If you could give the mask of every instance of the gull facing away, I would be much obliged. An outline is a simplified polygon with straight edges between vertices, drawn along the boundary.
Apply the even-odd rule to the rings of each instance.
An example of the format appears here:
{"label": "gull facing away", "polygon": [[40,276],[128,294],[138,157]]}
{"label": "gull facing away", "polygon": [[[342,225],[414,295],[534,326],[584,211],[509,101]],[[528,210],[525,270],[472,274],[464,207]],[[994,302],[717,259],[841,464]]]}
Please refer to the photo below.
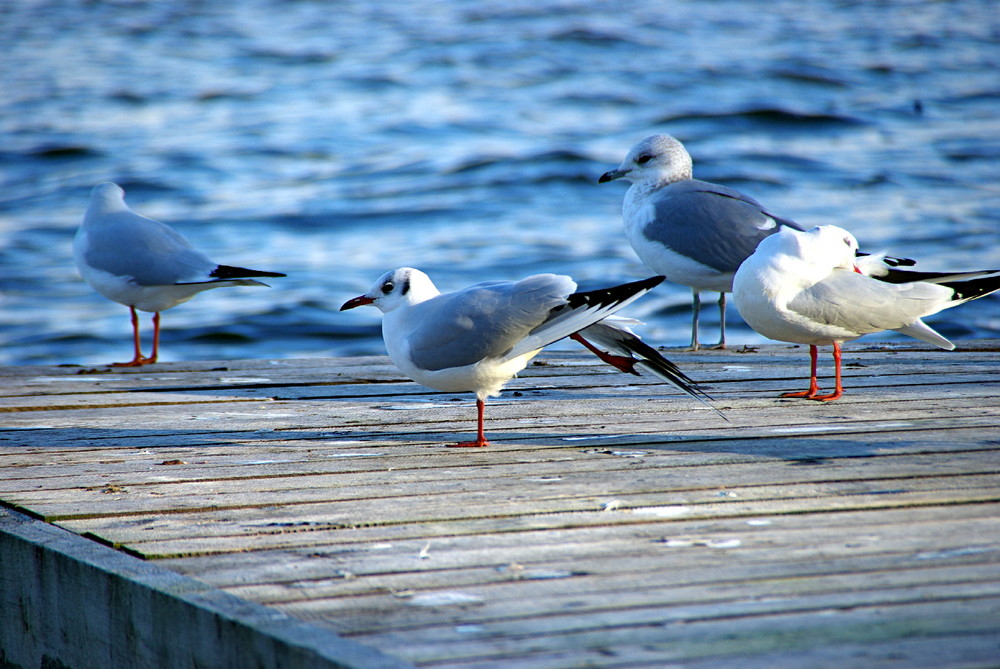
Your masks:
{"label": "gull facing away", "polygon": [[[249,277],[285,277],[282,273],[261,271],[217,264],[192,247],[188,241],[171,227],[133,212],[124,201],[124,190],[117,185],[109,182],[97,185],[93,190],[83,222],[74,239],[74,259],[80,275],[98,294],[130,308],[133,331],[134,357],[130,362],[112,364],[112,366],[139,366],[157,362],[160,328],[160,312],[187,301],[199,292],[226,286],[268,286]],[[154,329],[151,355],[145,358],[141,352],[137,310],[152,312]]]}
{"label": "gull facing away", "polygon": [[576,293],[576,284],[569,276],[537,274],[518,281],[487,282],[442,295],[424,272],[411,268],[399,268],[381,276],[367,293],[345,302],[340,311],[371,304],[384,314],[382,325],[383,337],[389,357],[406,376],[427,387],[446,392],[475,392],[478,417],[477,440],[455,445],[481,447],[489,445],[484,435],[485,398],[498,395],[505,383],[518,374],[543,347],[568,336],[574,338],[615,368],[638,375],[638,366],[703,401],[706,396],[700,388],[671,363],[629,331],[626,325],[635,321],[610,316],[660,283],[662,276],[600,290]]}
{"label": "gull facing away", "polygon": [[[755,331],[772,339],[809,345],[811,358],[810,386],[807,391],[786,393],[781,397],[801,397],[823,401],[837,400],[843,393],[841,378],[841,343],[870,333],[893,330],[947,350],[955,349],[953,344],[924,323],[921,318],[1000,290],[1000,271],[984,271],[952,273],[920,272],[897,269],[877,255],[856,258],[858,242],[847,230],[826,224],[804,232],[787,227],[762,241],[755,252],[741,266],[735,275],[733,296],[740,314]],[[836,376],[835,391],[820,396],[817,378],[818,345],[832,345]]]}
{"label": "gull facing away", "polygon": [[622,210],[626,235],[639,258],[656,273],[666,276],[667,280],[691,287],[693,308],[691,350],[699,350],[698,335],[701,291],[719,292],[720,338],[715,348],[725,348],[726,293],[732,291],[733,277],[738,267],[754,250],[761,240],[783,228],[802,229],[797,223],[772,214],[754,199],[734,189],[692,178],[692,159],[680,141],[668,135],[652,135],[633,146],[619,167],[602,175],[598,184],[621,179],[632,183],[625,195]]}

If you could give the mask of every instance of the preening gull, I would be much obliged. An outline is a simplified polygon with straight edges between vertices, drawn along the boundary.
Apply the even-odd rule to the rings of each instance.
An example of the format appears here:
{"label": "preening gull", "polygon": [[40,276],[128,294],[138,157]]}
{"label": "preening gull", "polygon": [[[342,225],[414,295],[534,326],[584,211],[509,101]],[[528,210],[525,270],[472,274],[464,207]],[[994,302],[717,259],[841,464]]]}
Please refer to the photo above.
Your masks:
{"label": "preening gull", "polygon": [[783,228],[802,229],[797,223],[772,214],[754,199],[734,189],[692,178],[692,160],[682,143],[668,135],[653,135],[642,140],[631,149],[619,167],[602,175],[599,184],[620,179],[632,182],[623,201],[623,221],[627,236],[635,252],[649,268],[671,281],[691,288],[693,309],[691,348],[698,351],[700,291],[719,291],[720,340],[716,347],[725,348],[726,293],[732,291],[733,277],[738,267],[754,250],[760,241]]}
{"label": "preening gull", "polygon": [[424,386],[447,392],[473,392],[476,396],[478,419],[476,440],[456,445],[482,447],[488,444],[484,434],[485,398],[498,395],[504,384],[516,375],[543,347],[565,337],[573,337],[616,368],[638,375],[637,367],[650,372],[698,399],[706,397],[699,387],[671,363],[629,331],[625,321],[611,316],[664,280],[660,276],[596,291],[576,292],[576,283],[567,275],[537,274],[515,282],[501,281],[483,283],[442,295],[425,273],[412,268],[398,268],[382,275],[367,293],[347,301],[340,310],[372,304],[383,313],[382,332],[389,358],[405,375]]}
{"label": "preening gull", "polygon": [[[1000,271],[984,271],[949,273],[917,272],[897,269],[877,256],[857,257],[858,242],[849,232],[836,226],[823,225],[804,232],[786,227],[761,242],[756,250],[740,267],[735,276],[733,295],[740,314],[754,330],[771,339],[809,345],[811,358],[810,386],[807,391],[786,393],[782,397],[801,397],[823,401],[837,400],[843,393],[841,378],[841,343],[853,340],[865,334],[894,330],[947,350],[954,350],[954,345],[923,322],[921,318],[1000,290]],[[832,345],[836,377],[834,392],[820,395],[817,376],[818,345]]]}
{"label": "preening gull", "polygon": [[[114,366],[137,366],[157,362],[160,328],[160,312],[186,301],[201,291],[227,286],[264,286],[268,285],[248,277],[282,277],[286,274],[216,264],[192,247],[188,241],[171,227],[133,212],[125,202],[123,189],[111,182],[97,185],[92,191],[88,208],[74,241],[74,258],[79,273],[94,290],[108,299],[130,307],[135,355],[130,362],[112,364]],[[137,310],[152,312],[154,329],[151,355],[145,358],[141,352]]]}

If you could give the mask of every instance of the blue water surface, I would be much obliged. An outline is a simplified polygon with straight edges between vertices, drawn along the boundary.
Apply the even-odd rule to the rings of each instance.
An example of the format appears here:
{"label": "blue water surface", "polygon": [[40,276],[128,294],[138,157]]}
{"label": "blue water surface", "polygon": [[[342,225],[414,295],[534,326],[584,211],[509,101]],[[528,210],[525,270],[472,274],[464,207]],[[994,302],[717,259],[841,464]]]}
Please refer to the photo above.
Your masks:
{"label": "blue water surface", "polygon": [[[128,310],[93,293],[75,272],[70,248],[93,185],[110,180],[122,185],[134,210],[172,224],[217,262],[287,272],[269,288],[229,288],[205,293],[163,315],[162,360],[382,354],[377,310],[336,311],[388,269],[407,264],[428,271],[442,290],[545,271],[571,274],[586,288],[647,276],[622,233],[620,207],[625,184],[595,184],[638,139],[658,131],[684,140],[695,160],[695,176],[740,188],[782,215],[809,225],[831,223],[853,230],[864,248],[917,258],[923,270],[1000,269],[1000,21],[992,0],[891,2],[700,0],[610,2],[571,0],[483,2],[310,0],[140,1],[25,0],[0,6],[0,364],[104,363],[130,357]],[[641,334],[653,344],[682,345],[689,337],[689,291],[667,283],[627,312],[648,322]],[[927,319],[954,340],[1000,336],[1000,298],[991,296]],[[735,344],[763,342],[732,312],[730,340]],[[706,310],[706,340],[714,337],[714,309]]]}

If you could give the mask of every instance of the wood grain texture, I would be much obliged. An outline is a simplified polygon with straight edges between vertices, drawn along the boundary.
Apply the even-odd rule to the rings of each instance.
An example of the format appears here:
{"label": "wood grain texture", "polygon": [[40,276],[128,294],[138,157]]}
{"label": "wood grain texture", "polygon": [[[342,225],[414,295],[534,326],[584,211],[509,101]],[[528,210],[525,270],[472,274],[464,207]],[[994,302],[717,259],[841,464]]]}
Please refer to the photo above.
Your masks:
{"label": "wood grain texture", "polygon": [[833,404],[778,398],[778,393],[806,386],[807,348],[777,345],[741,350],[667,354],[685,373],[705,385],[728,420],[654,380],[620,374],[581,352],[545,353],[486,408],[489,449],[449,449],[445,445],[469,438],[474,428],[473,397],[430,391],[402,378],[385,358],[168,363],[140,369],[0,368],[0,499],[4,504],[221,589],[425,667],[655,667],[677,662],[692,668],[733,662],[746,667],[996,666],[1000,648],[1000,342],[981,340],[947,353],[909,344],[845,347],[845,397]]}

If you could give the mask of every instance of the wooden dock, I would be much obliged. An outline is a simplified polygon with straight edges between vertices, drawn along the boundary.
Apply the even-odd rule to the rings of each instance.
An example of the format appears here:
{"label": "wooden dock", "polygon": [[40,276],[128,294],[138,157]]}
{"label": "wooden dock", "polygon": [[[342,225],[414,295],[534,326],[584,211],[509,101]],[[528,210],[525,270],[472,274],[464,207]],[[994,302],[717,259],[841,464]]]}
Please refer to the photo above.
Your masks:
{"label": "wooden dock", "polygon": [[[57,367],[0,368],[0,498],[5,508],[0,530],[20,548],[0,551],[4,576],[0,666],[29,666],[27,637],[44,638],[44,616],[24,603],[53,576],[30,577],[16,562],[47,541],[119,557],[144,585],[176,577],[183,586],[151,586],[200,610],[206,601],[254,635],[292,639],[286,645],[313,659],[284,661],[281,648],[260,651],[253,666],[584,667],[1000,667],[1000,341],[976,341],[947,353],[913,343],[845,346],[845,398],[832,404],[777,398],[778,392],[806,387],[807,348],[772,344],[758,349],[666,354],[711,393],[729,421],[652,379],[622,375],[584,352],[546,352],[487,407],[488,449],[450,449],[444,445],[473,436],[473,397],[434,392],[403,379],[385,357],[171,363],[136,369]],[[178,627],[168,642],[199,647],[203,666],[222,666]],[[144,643],[159,663],[166,661],[161,641]],[[150,615],[150,605],[129,605],[132,618]],[[216,644],[236,643],[218,631]],[[202,588],[195,599],[179,591]]]}

